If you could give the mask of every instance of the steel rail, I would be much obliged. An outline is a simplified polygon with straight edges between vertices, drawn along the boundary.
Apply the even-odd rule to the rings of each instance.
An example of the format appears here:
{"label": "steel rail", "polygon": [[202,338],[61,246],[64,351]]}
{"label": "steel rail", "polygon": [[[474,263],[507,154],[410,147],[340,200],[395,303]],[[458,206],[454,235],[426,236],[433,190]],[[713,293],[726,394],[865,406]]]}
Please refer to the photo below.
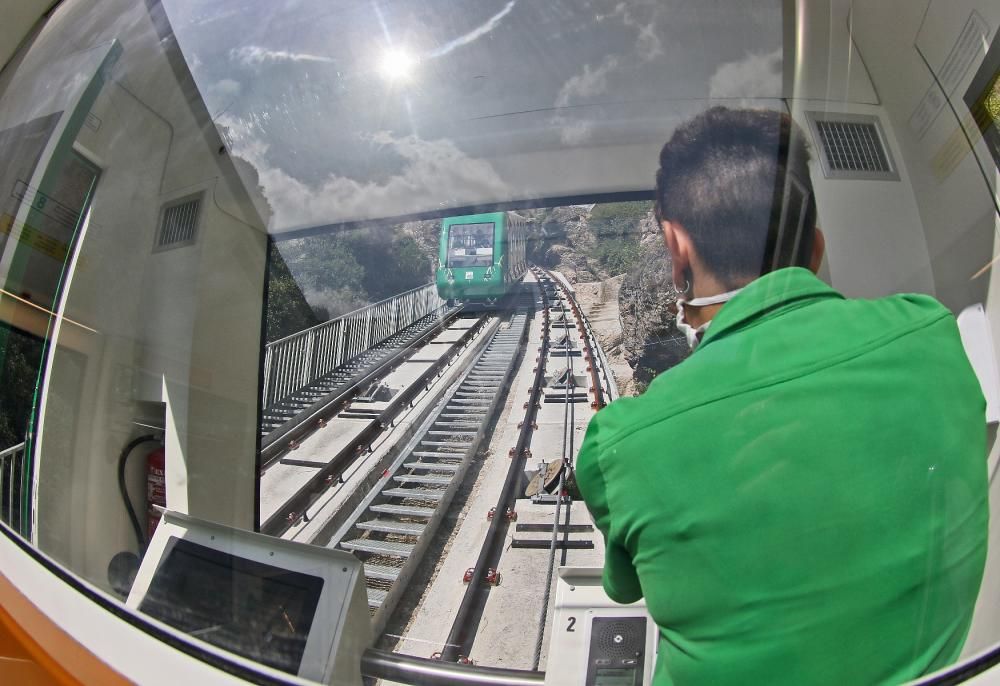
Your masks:
{"label": "steel rail", "polygon": [[[426,390],[428,385],[481,330],[488,318],[483,314],[476,324],[468,329],[454,344],[449,353],[440,357],[408,387],[395,395],[383,411],[372,419],[356,438],[346,445],[311,477],[309,481],[265,521],[261,524],[260,531],[265,534],[280,535],[304,516],[309,505],[314,501],[336,481],[335,475],[349,466],[394,419],[405,408],[421,393]],[[349,396],[338,406],[346,406],[347,401],[358,392],[358,384],[345,393]],[[386,370],[384,365],[371,373],[374,379]],[[337,403],[339,399],[325,405],[328,409]],[[411,348],[399,352],[395,359]],[[321,413],[317,412],[310,417],[315,418]]]}
{"label": "steel rail", "polygon": [[[598,410],[606,406],[601,382],[598,376],[597,369],[599,361],[593,350],[591,343],[591,333],[584,317],[573,294],[566,288],[560,287],[566,300],[569,304],[577,323],[578,330],[580,331],[583,348],[584,359],[587,363],[587,369],[591,378],[591,384],[595,397],[593,409]],[[555,281],[548,269],[543,271]]]}
{"label": "steel rail", "polygon": [[502,490],[496,504],[495,515],[491,521],[468,585],[441,654],[442,662],[456,662],[460,656],[469,656],[478,626],[479,620],[486,603],[489,588],[485,579],[489,568],[496,569],[503,550],[503,545],[510,522],[503,514],[516,502],[516,491],[521,480],[526,458],[526,449],[530,442],[541,395],[549,344],[548,327],[548,296],[544,287],[539,283],[539,290],[541,294],[543,319],[543,336],[527,407]]}

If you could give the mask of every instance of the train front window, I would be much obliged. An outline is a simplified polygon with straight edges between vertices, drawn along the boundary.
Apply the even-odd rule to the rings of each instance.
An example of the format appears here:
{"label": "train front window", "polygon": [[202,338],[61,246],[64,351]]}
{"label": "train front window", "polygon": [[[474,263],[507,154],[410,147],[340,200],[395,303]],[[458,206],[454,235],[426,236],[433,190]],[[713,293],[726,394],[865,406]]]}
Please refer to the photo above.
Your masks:
{"label": "train front window", "polygon": [[477,223],[475,224],[452,224],[449,230],[448,239],[448,253],[447,268],[476,267],[486,267],[493,264],[494,229],[495,225],[491,223]]}

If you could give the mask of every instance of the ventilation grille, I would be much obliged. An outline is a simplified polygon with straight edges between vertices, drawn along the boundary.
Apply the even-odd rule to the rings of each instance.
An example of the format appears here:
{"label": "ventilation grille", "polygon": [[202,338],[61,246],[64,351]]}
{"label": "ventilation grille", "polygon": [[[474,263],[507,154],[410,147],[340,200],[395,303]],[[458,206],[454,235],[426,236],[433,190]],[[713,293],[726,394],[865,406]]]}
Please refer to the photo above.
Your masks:
{"label": "ventilation grille", "polygon": [[170,247],[192,243],[194,240],[200,206],[200,198],[194,198],[167,206],[163,209],[161,223],[157,243],[157,248]]}
{"label": "ventilation grille", "polygon": [[809,113],[810,122],[820,151],[821,161],[826,177],[846,179],[898,179],[891,157],[884,143],[884,138],[876,118],[871,116],[823,113]]}

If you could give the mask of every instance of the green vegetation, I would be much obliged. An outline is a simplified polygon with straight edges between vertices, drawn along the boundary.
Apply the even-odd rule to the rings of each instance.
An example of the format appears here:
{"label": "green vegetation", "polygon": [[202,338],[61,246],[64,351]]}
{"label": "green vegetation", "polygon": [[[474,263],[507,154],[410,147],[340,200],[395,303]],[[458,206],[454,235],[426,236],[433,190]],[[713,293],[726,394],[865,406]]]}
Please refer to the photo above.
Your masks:
{"label": "green vegetation", "polygon": [[613,238],[600,241],[591,252],[591,256],[596,260],[603,270],[610,274],[615,275],[626,273],[635,265],[640,256],[640,249],[638,237],[633,238]]}
{"label": "green vegetation", "polygon": [[638,234],[640,221],[646,217],[652,206],[651,202],[645,201],[637,201],[633,202],[623,202],[598,204],[593,207],[590,216],[590,226],[594,233],[598,236]]}
{"label": "green vegetation", "polygon": [[267,323],[267,340],[272,341],[326,320],[430,282],[432,278],[432,256],[427,254],[413,236],[403,233],[399,227],[384,226],[352,230],[287,241],[272,247],[269,280]]}
{"label": "green vegetation", "polygon": [[622,274],[632,270],[640,256],[641,221],[648,216],[651,206],[649,201],[597,204],[590,213],[589,227],[596,239],[594,247],[589,251],[589,257],[595,261],[603,271],[611,275]]}
{"label": "green vegetation", "polygon": [[43,341],[5,325],[0,325],[0,359],[2,363],[0,370],[0,377],[5,381],[0,386],[0,450],[10,447],[24,441],[31,412],[34,393],[42,358]]}
{"label": "green vegetation", "polygon": [[291,334],[319,323],[317,316],[309,305],[276,246],[272,241],[270,245],[266,322],[266,340],[270,342]]}

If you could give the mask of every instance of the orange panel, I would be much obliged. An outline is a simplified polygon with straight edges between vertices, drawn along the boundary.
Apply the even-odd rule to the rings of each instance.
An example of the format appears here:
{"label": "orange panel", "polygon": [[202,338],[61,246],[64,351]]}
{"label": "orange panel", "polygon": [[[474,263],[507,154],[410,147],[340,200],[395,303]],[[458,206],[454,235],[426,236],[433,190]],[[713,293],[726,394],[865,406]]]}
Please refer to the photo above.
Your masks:
{"label": "orange panel", "polygon": [[6,577],[0,574],[0,682],[31,686],[77,686],[81,684],[98,684],[110,686],[124,686],[131,683],[72,638],[22,594]]}

